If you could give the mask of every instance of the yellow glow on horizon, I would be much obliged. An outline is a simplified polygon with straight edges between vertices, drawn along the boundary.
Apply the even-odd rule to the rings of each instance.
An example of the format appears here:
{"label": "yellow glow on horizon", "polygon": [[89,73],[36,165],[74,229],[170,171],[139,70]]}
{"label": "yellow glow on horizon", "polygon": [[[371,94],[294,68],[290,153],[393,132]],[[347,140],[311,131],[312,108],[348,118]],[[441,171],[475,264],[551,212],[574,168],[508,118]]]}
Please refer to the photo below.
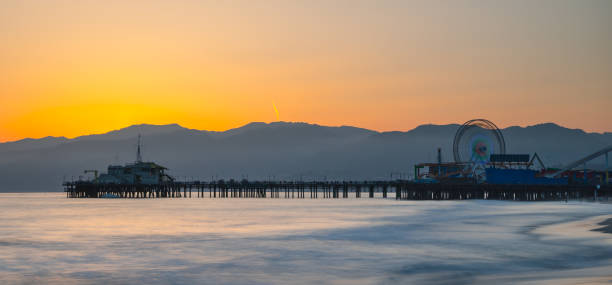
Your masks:
{"label": "yellow glow on horizon", "polygon": [[[553,122],[569,127],[601,132],[612,131],[609,111],[612,106],[612,92],[609,23],[612,2],[583,3],[579,1],[546,5],[537,2],[484,5],[481,11],[459,2],[441,4],[429,1],[353,1],[338,3],[311,1],[140,1],[102,1],[6,0],[0,4],[0,143],[29,137],[62,136],[70,137],[105,132],[141,123],[158,124],[176,123],[189,128],[222,131],[252,122],[281,120],[276,104],[283,108],[283,120],[332,125],[350,125],[382,131],[404,131],[426,123],[460,123],[479,116],[489,119],[501,127]],[[273,102],[274,114],[269,111],[269,102]]]}

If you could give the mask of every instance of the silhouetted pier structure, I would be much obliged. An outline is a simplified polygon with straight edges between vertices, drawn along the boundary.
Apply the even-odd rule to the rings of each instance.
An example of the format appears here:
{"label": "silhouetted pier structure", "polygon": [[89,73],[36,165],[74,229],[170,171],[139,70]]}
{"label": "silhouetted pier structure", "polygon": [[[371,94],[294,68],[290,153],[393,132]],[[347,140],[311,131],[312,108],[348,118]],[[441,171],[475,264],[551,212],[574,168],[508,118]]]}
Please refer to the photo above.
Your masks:
{"label": "silhouetted pier structure", "polygon": [[398,200],[458,200],[475,199],[498,200],[535,201],[562,200],[592,200],[596,198],[607,200],[612,192],[612,186],[602,186],[598,191],[594,185],[505,185],[483,184],[445,184],[441,183],[431,184],[416,183],[408,181],[378,181],[294,182],[280,181],[276,182],[266,181],[230,181],[198,182],[178,182],[152,185],[138,184],[102,184],[84,181],[66,182],[63,185],[68,198],[95,198],[108,197],[131,198],[270,198],[303,199],[307,197],[314,199],[361,198],[365,197],[372,198],[394,198]]}

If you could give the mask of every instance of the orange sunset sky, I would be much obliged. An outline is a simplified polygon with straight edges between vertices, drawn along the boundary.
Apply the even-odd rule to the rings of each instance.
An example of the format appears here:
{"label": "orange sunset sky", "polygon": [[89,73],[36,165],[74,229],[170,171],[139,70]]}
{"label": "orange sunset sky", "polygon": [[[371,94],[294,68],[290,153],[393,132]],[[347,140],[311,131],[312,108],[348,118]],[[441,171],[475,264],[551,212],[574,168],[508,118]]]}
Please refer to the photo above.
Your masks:
{"label": "orange sunset sky", "polygon": [[310,122],[326,125],[351,125],[378,130],[408,130],[425,123],[459,123],[475,117],[486,117],[502,127],[550,122],[597,132],[612,131],[612,1],[357,1],[251,1],[56,1],[2,0],[0,4],[0,141],[11,141],[27,137],[62,136],[73,137],[86,134],[100,133],[138,123],[164,124],[175,123],[194,129],[223,130],[255,121],[276,121],[275,105],[281,120]]}

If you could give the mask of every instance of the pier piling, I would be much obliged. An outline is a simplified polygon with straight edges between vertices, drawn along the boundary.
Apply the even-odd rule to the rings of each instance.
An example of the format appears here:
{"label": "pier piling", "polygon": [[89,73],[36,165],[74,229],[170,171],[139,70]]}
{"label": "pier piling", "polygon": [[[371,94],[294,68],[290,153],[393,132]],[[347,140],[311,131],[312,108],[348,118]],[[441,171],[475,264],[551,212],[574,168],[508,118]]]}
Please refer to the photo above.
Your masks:
{"label": "pier piling", "polygon": [[[485,184],[445,184],[441,183],[431,184],[416,183],[404,181],[342,181],[330,182],[326,181],[294,182],[278,181],[270,182],[248,181],[176,182],[157,185],[125,184],[100,184],[84,181],[77,181],[63,183],[67,198],[94,198],[114,196],[121,198],[191,198],[193,189],[196,189],[198,198],[204,198],[207,191],[209,198],[280,198],[280,191],[284,192],[284,199],[304,199],[308,190],[310,199],[337,199],[341,197],[345,199],[350,197],[361,198],[363,189],[367,189],[369,198],[375,198],[376,189],[381,189],[383,198],[388,198],[388,192],[395,192],[395,200],[461,200],[472,199],[528,201],[579,200],[607,200],[612,192],[612,185],[601,185],[597,191],[596,186],[580,184],[574,185],[507,185]],[[319,198],[319,188],[323,194]]]}

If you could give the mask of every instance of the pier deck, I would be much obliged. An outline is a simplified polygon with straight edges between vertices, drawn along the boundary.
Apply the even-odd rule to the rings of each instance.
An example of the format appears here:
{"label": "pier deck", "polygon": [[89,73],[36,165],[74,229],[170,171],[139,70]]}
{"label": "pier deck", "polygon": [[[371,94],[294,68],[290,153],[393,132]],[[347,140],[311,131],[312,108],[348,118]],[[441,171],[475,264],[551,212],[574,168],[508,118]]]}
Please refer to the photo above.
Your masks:
{"label": "pier deck", "polygon": [[504,185],[482,184],[425,184],[406,181],[347,181],[325,182],[248,181],[178,182],[156,185],[134,184],[101,184],[83,181],[63,183],[67,198],[96,198],[112,196],[122,198],[295,198],[299,199],[308,198],[318,199],[357,198],[394,198],[400,200],[457,200],[476,199],[499,200],[534,201],[557,200],[579,200],[608,199],[612,192],[612,186],[602,186],[598,191],[594,185]]}

